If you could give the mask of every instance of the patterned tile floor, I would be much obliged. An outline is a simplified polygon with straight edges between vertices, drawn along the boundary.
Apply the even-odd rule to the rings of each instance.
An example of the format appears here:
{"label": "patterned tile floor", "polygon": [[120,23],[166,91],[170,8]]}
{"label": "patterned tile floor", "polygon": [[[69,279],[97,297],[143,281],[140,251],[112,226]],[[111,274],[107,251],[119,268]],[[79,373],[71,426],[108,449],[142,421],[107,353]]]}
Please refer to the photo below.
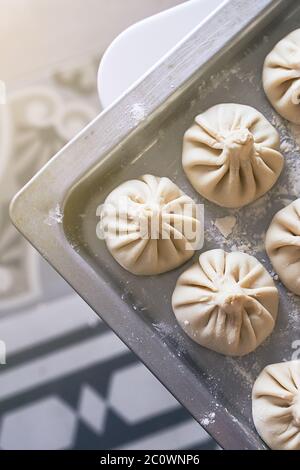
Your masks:
{"label": "patterned tile floor", "polygon": [[[7,350],[6,365],[0,365],[0,448],[5,449],[114,449],[169,449],[216,448],[215,444],[202,429],[127,348],[96,316],[89,308],[41,258],[15,230],[8,220],[8,204],[14,193],[67,141],[100,111],[96,91],[96,71],[100,55],[111,38],[112,32],[103,37],[96,27],[90,27],[100,46],[97,52],[82,54],[88,47],[81,44],[78,59],[74,60],[75,53],[70,44],[65,52],[58,50],[60,57],[57,65],[53,51],[49,55],[52,59],[51,65],[46,64],[43,56],[36,60],[40,68],[34,69],[34,60],[30,57],[32,64],[31,75],[20,58],[20,69],[16,71],[14,62],[10,70],[6,53],[3,62],[9,92],[6,105],[0,105],[0,338],[5,343]],[[28,5],[21,28],[26,29],[26,19],[43,17],[58,9],[67,10],[70,0],[54,1],[43,0],[44,11],[37,0],[22,2],[4,0],[2,18],[12,18],[15,9]],[[84,5],[90,8],[90,16],[110,14],[120,30],[126,26],[117,11],[123,0],[113,0],[108,9],[106,1],[77,0],[72,4],[78,20]],[[128,8],[127,24],[137,19],[179,2],[168,0],[144,0],[142,9],[139,0],[126,0]],[[9,31],[5,27],[0,34],[0,53]],[[82,28],[82,37],[86,38],[87,24],[78,26],[74,20],[71,28]],[[64,55],[72,57],[73,65],[65,65]],[[44,42],[51,33],[45,31]],[[39,48],[32,43],[33,50]]]}

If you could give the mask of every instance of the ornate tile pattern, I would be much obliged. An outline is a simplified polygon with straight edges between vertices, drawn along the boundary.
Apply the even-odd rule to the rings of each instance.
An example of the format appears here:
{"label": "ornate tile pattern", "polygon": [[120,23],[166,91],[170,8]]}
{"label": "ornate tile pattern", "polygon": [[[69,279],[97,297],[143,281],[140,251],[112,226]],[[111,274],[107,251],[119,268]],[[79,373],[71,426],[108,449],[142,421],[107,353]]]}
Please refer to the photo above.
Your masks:
{"label": "ornate tile pattern", "polygon": [[[92,448],[96,449],[133,448],[214,448],[215,444],[202,429],[137,359],[53,270],[41,258],[17,232],[9,221],[8,206],[12,197],[48,159],[100,111],[96,89],[96,75],[99,57],[91,55],[76,61],[76,67],[55,66],[51,73],[38,80],[34,78],[30,84],[9,95],[7,105],[0,105],[0,340],[5,341],[7,350],[7,365],[0,365],[0,448],[5,449],[31,449]],[[173,2],[164,0],[162,6],[166,7]]]}

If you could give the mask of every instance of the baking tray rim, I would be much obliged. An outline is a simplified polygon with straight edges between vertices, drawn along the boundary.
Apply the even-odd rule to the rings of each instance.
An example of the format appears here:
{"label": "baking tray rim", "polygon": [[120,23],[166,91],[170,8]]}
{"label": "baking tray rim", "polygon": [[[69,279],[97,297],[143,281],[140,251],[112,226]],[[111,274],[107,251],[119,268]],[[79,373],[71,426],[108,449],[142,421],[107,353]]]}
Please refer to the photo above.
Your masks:
{"label": "baking tray rim", "polygon": [[[138,131],[156,111],[161,106],[169,99],[176,96],[176,92],[184,87],[191,77],[227,47],[233,45],[234,41],[271,16],[288,4],[290,0],[232,0],[224,3],[185,38],[138,82],[119,99],[97,117],[53,157],[16,195],[10,205],[10,216],[14,225],[126,344],[177,399],[221,446],[228,449],[265,448],[259,437],[254,441],[248,439],[242,428],[222,405],[218,408],[218,412],[214,425],[199,422],[211,405],[212,396],[191,371],[179,372],[182,361],[162,344],[161,340],[143,320],[133,316],[130,308],[93,270],[71,246],[61,223],[45,224],[46,215],[57,207],[62,208],[69,192],[75,184],[133,132]],[[121,120],[134,103],[142,103],[146,113],[141,120],[129,114],[129,119]],[[121,325],[116,323],[117,317],[102,312],[120,312],[120,308],[123,316]],[[131,338],[132,327],[140,341]],[[198,389],[197,405],[193,392]],[[81,272],[86,276],[83,281]]]}

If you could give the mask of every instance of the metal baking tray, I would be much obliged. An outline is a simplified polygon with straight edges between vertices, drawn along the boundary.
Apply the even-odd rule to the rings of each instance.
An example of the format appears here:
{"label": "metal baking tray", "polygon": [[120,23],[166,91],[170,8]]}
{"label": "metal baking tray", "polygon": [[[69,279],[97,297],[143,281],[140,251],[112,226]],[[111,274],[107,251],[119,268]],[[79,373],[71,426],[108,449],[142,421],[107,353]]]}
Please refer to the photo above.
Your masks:
{"label": "metal baking tray", "polygon": [[[291,358],[294,341],[300,339],[299,299],[291,294],[278,282],[281,298],[279,317],[274,333],[257,351],[242,358],[228,358],[201,347],[188,338],[178,326],[171,308],[171,297],[177,277],[192,261],[174,271],[154,277],[137,277],[122,269],[109,254],[103,242],[97,239],[95,230],[97,222],[96,209],[110,191],[123,181],[147,173],[168,176],[197,201],[205,204],[205,250],[220,247],[245,251],[254,254],[272,272],[263,247],[263,236],[273,214],[288,201],[299,195],[297,184],[293,179],[300,166],[297,147],[287,124],[277,116],[265,98],[261,83],[263,59],[278,40],[300,24],[300,2],[285,0],[231,0],[201,24],[124,96],[99,116],[53,158],[17,195],[11,205],[11,219],[21,232],[135,353],[206,430],[226,449],[261,449],[266,448],[254,429],[251,414],[251,389],[256,376],[266,364]],[[183,173],[181,163],[182,136],[196,114],[219,102],[234,102],[248,104],[258,109],[276,125],[284,142],[286,164],[284,172],[276,186],[257,202],[237,211],[223,209],[202,199],[192,188]],[[238,224],[226,240],[212,222],[228,214],[234,214]]]}

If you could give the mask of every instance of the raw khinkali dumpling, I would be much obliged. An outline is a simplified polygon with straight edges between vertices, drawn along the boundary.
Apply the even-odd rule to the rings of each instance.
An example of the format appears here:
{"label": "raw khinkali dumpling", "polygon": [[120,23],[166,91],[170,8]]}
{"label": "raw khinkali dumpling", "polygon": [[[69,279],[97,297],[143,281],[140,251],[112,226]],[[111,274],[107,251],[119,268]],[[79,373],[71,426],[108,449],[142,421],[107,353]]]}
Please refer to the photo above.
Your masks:
{"label": "raw khinkali dumpling", "polygon": [[138,179],[131,180],[122,184],[111,192],[98,213],[101,217],[102,229],[107,246],[112,255],[121,266],[134,274],[145,275],[159,274],[168,271],[177,267],[193,256],[195,250],[200,247],[196,245],[201,242],[201,226],[198,208],[192,199],[181,191],[169,178],[164,177],[160,178],[152,175],[145,175]]}
{"label": "raw khinkali dumpling", "polygon": [[278,292],[271,277],[258,260],[247,254],[239,252],[227,253],[220,249],[215,249],[201,254],[197,263],[185,271],[179,278],[173,294],[172,302],[175,315],[179,323],[186,333],[195,341],[201,345],[226,355],[239,356],[249,353],[258,347],[273,330],[277,316],[278,304]]}
{"label": "raw khinkali dumpling", "polygon": [[263,69],[263,86],[268,99],[281,116],[294,123],[300,124],[300,28],[289,34],[277,43],[273,49],[266,57]]}
{"label": "raw khinkali dumpling", "polygon": [[264,194],[274,185],[280,174],[283,167],[283,157],[279,151],[279,135],[275,129],[260,112],[248,106],[237,104],[219,104],[196,116],[194,125],[186,131],[184,136],[182,161],[184,170],[191,183],[200,194],[209,200],[221,206],[233,208],[241,207],[250,203]]}
{"label": "raw khinkali dumpling", "polygon": [[274,217],[267,232],[265,242],[266,250],[274,268],[280,278],[287,288],[296,294],[300,296],[300,198],[293,202],[278,212]]}
{"label": "raw khinkali dumpling", "polygon": [[271,449],[278,450],[300,450],[300,361],[292,361],[269,365],[263,370],[258,377],[254,385],[252,395],[252,407],[254,423],[258,432],[264,441],[268,444]]}

